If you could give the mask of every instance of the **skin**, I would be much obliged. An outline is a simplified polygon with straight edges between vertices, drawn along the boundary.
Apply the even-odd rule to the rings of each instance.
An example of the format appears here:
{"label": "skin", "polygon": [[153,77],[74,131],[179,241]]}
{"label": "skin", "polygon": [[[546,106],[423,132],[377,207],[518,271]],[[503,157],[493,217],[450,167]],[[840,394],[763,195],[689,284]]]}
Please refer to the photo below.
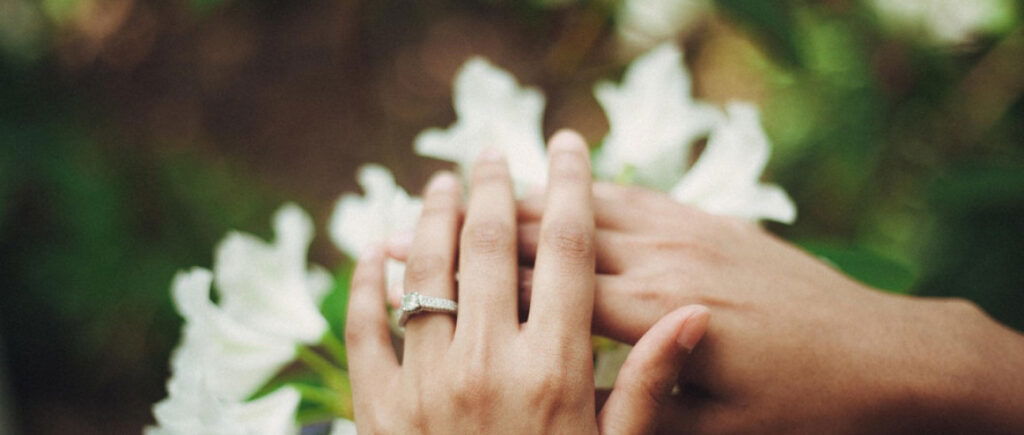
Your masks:
{"label": "skin", "polygon": [[[660,428],[663,432],[854,433],[925,432],[1024,433],[1024,336],[995,322],[971,303],[957,299],[929,299],[892,295],[865,287],[797,248],[770,235],[755,224],[725,217],[713,216],[675,202],[663,194],[638,188],[596,183],[594,195],[597,282],[593,331],[632,344],[662,315],[682,305],[700,303],[715,311],[715,321],[679,379],[684,394],[673,398],[662,408]],[[523,265],[523,305],[537,297],[531,278],[538,242],[537,220],[547,214],[545,203],[530,197],[520,204],[519,244]]]}
{"label": "skin", "polygon": [[[485,152],[475,166],[464,218],[458,181],[449,173],[436,176],[425,191],[423,213],[408,248],[405,287],[426,295],[459,300],[458,316],[430,313],[416,315],[407,322],[401,363],[394,353],[387,326],[383,249],[375,249],[361,258],[354,273],[346,329],[346,335],[358,433],[590,433],[639,434],[654,431],[662,404],[669,403],[670,393],[689,354],[706,331],[710,315],[707,307],[686,304],[665,312],[645,327],[621,372],[616,387],[598,414],[595,399],[590,335],[596,282],[595,231],[589,161],[585,144],[577,134],[565,133],[553,137],[550,149],[550,183],[542,203],[546,214],[538,220],[529,308],[520,310],[516,205],[505,159],[493,152]],[[520,322],[521,310],[528,318]]]}
{"label": "skin", "polygon": [[[887,294],[857,283],[810,255],[745,221],[710,215],[676,202],[664,194],[639,188],[599,183],[594,185],[596,268],[597,272],[593,332],[632,344],[664,313],[693,302],[708,306],[717,314],[701,346],[696,349],[679,380],[682,394],[669,399],[661,408],[659,430],[666,433],[779,433],[890,433],[927,432],[1024,433],[1024,336],[993,321],[972,303],[959,299],[918,298]],[[538,243],[538,221],[544,215],[545,205],[537,196],[520,202],[521,305],[527,307],[532,297],[532,268]],[[399,239],[388,248],[393,258],[406,258],[408,246]]]}

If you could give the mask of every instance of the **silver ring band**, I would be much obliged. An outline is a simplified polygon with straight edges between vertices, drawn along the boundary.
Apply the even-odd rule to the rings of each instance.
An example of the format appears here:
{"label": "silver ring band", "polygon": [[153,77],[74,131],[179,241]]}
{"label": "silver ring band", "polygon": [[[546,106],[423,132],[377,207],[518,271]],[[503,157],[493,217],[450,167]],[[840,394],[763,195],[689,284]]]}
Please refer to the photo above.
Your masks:
{"label": "silver ring band", "polygon": [[399,326],[404,327],[410,318],[418,313],[431,312],[456,315],[458,306],[456,302],[452,300],[443,298],[422,295],[416,292],[412,292],[403,295],[401,306],[401,316],[399,319]]}

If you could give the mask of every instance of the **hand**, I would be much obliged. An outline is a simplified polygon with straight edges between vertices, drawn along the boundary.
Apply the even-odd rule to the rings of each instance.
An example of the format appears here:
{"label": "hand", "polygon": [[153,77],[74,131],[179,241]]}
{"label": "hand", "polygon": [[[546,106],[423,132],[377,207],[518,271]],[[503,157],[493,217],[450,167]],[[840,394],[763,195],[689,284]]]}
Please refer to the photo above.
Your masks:
{"label": "hand", "polygon": [[[974,306],[961,300],[936,300],[898,296],[875,291],[849,279],[812,256],[768,234],[753,223],[710,215],[677,203],[665,195],[641,189],[596,183],[595,196],[597,286],[593,327],[595,332],[632,344],[659,318],[677,307],[698,302],[712,308],[717,318],[680,379],[684,394],[664,407],[662,429],[672,432],[860,432],[921,431],[933,428],[972,431],[1021,431],[1024,420],[1024,338],[990,320]],[[538,245],[538,219],[547,213],[545,203],[530,197],[520,205],[520,252],[525,266],[524,307],[537,294],[529,288],[532,261]]]}
{"label": "hand", "polygon": [[[461,193],[452,174],[437,175],[425,191],[423,212],[408,253],[405,290],[459,301],[458,317],[428,312],[414,316],[406,325],[403,358],[400,364],[392,350],[384,305],[384,254],[379,250],[361,258],[353,277],[346,330],[356,421],[360,433],[596,433],[646,433],[653,428],[659,403],[665,403],[685,358],[703,334],[708,321],[708,309],[699,306],[678,308],[652,324],[629,356],[620,378],[621,384],[596,418],[590,333],[595,281],[594,226],[587,149],[577,134],[563,133],[552,139],[550,181],[545,201],[546,214],[538,225],[532,302],[526,323],[520,323],[518,313],[518,261],[516,235],[516,206],[505,160],[493,153],[485,153],[474,168],[471,194],[460,236],[459,231]],[[457,260],[459,273],[457,291],[454,275]]]}

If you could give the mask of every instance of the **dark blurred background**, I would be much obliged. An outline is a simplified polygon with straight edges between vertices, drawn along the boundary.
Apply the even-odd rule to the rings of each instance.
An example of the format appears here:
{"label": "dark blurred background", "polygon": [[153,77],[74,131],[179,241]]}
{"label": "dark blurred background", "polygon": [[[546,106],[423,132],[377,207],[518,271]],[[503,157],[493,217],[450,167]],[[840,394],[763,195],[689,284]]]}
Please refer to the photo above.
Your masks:
{"label": "dark blurred background", "polygon": [[[149,405],[163,397],[169,352],[177,340],[179,324],[167,292],[174,271],[195,265],[209,266],[216,241],[232,227],[268,237],[271,212],[284,201],[296,201],[314,215],[320,229],[311,257],[332,269],[346,261],[324,238],[324,226],[338,194],[353,189],[355,168],[374,161],[392,168],[403,185],[414,192],[441,163],[415,156],[411,141],[420,130],[453,122],[450,82],[458,66],[473,54],[482,54],[547,94],[546,134],[564,126],[577,129],[596,145],[608,126],[590,90],[596,80],[618,77],[630,59],[660,37],[682,43],[699,98],[718,103],[738,98],[758,102],[775,147],[767,178],[783,185],[795,199],[800,213],[795,225],[769,227],[868,284],[890,291],[970,298],[1012,328],[1024,329],[1024,33],[1021,2],[1002,0],[998,19],[964,31],[906,24],[870,0],[690,0],[686,14],[656,16],[674,23],[669,30],[630,21],[626,3],[614,1],[102,0],[0,0],[0,405],[0,433],[136,433],[151,420]],[[946,5],[956,14],[965,14],[982,0],[898,0],[903,4]]]}

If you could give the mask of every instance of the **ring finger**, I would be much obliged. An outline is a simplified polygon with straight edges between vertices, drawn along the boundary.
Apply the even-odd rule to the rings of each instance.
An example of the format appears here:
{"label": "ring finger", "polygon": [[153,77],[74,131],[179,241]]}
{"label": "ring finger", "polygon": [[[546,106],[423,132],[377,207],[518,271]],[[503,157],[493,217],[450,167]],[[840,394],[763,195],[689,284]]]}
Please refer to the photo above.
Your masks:
{"label": "ring finger", "polygon": [[[441,172],[432,179],[425,190],[423,207],[410,250],[406,266],[404,288],[406,293],[416,292],[426,296],[455,299],[454,269],[461,200],[460,186],[455,176],[449,172]],[[453,334],[455,322],[451,315],[435,313],[421,313],[410,318],[405,326],[404,360],[414,362],[418,359],[430,359],[438,352],[446,348]]]}

